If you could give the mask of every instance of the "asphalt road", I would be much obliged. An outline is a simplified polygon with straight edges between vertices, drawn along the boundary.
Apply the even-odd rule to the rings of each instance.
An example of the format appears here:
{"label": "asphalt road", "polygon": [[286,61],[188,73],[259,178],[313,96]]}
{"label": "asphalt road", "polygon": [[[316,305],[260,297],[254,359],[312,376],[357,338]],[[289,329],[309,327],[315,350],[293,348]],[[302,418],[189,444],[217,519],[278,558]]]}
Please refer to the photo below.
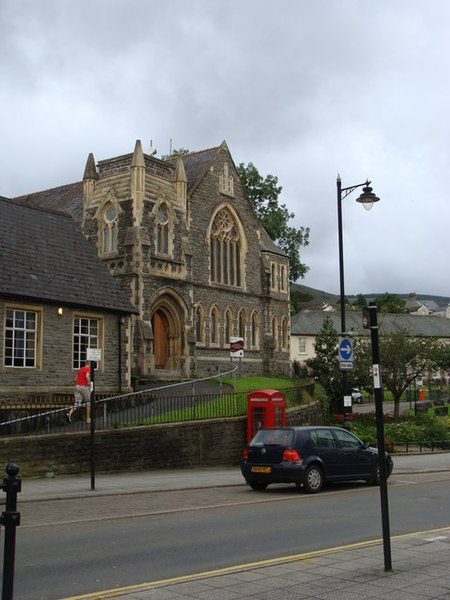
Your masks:
{"label": "asphalt road", "polygon": [[[269,487],[264,493],[257,493],[241,486],[96,497],[88,497],[28,503],[22,513],[22,523],[17,536],[15,595],[19,600],[56,600],[72,595],[212,569],[381,537],[380,496],[378,488],[356,483],[330,487],[324,492],[313,496],[307,495],[292,486]],[[394,474],[388,482],[391,535],[450,525],[450,510],[448,506],[448,472]]]}

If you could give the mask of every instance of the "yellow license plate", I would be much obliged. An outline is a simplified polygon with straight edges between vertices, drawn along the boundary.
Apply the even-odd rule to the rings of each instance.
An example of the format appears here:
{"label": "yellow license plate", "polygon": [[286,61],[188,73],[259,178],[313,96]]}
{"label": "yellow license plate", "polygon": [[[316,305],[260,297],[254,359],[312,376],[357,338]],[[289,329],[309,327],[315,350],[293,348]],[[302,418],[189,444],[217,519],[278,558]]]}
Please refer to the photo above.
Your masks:
{"label": "yellow license plate", "polygon": [[255,466],[251,467],[251,472],[260,473],[270,473],[271,471],[271,467],[269,466]]}

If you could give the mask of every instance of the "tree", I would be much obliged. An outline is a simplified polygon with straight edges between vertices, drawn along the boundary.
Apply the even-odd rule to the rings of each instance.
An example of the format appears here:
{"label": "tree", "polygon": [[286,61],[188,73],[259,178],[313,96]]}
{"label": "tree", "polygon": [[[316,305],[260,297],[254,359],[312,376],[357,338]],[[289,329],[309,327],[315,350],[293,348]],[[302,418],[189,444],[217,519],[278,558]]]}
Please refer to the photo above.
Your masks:
{"label": "tree", "polygon": [[[383,388],[391,392],[394,402],[394,417],[398,417],[400,398],[412,381],[423,373],[433,369],[435,365],[435,359],[438,343],[428,338],[414,338],[406,331],[399,331],[392,334],[379,334],[379,345],[382,379]],[[356,367],[360,374],[364,371],[369,372],[368,365],[372,365],[370,339],[362,340],[355,355],[355,362],[363,364]]]}
{"label": "tree", "polygon": [[361,294],[358,294],[355,299],[352,305],[353,307],[358,308],[364,308],[368,307],[366,298]]}
{"label": "tree", "polygon": [[435,345],[433,353],[434,362],[437,369],[445,371],[450,376],[450,345],[444,342],[440,342]]}
{"label": "tree", "polygon": [[182,156],[189,154],[189,150],[184,148],[180,148],[178,149],[174,149],[170,155],[163,155],[161,156],[161,160],[167,160],[175,157]]}
{"label": "tree", "polygon": [[312,371],[314,377],[322,387],[325,392],[328,402],[328,406],[322,408],[325,414],[337,413],[339,409],[339,400],[342,396],[342,379],[339,367],[338,354],[338,335],[330,317],[326,316],[322,326],[316,337],[314,346],[315,352],[315,357],[307,360],[307,365]]}
{"label": "tree", "polygon": [[406,312],[406,301],[398,295],[386,292],[375,299],[377,306],[378,312],[391,313],[402,313]]}
{"label": "tree", "polygon": [[282,188],[278,183],[278,178],[270,174],[263,178],[251,161],[246,167],[243,162],[238,165],[237,170],[247,196],[259,220],[271,238],[290,258],[290,277],[291,281],[303,278],[309,269],[300,259],[300,248],[308,246],[310,229],[306,227],[295,228],[289,225],[289,221],[296,216],[289,211],[286,205],[278,203]]}

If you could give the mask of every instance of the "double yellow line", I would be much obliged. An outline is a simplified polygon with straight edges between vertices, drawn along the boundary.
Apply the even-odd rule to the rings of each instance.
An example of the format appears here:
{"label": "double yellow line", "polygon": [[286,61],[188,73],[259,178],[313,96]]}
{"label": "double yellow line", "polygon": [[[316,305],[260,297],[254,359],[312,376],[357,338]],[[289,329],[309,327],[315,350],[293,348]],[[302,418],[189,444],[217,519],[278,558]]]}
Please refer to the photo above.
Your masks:
{"label": "double yellow line", "polygon": [[[326,555],[341,551],[351,550],[376,545],[382,543],[382,538],[377,539],[313,551],[254,562],[246,563],[209,571],[159,580],[97,592],[68,597],[62,600],[105,600],[122,596],[132,592],[141,591],[155,587],[183,583],[200,579],[234,573],[251,569],[256,569],[290,562],[311,560]],[[450,527],[443,527],[436,529],[422,531],[394,536],[391,536],[391,540],[401,540],[416,536],[433,535],[445,532],[450,534]]]}

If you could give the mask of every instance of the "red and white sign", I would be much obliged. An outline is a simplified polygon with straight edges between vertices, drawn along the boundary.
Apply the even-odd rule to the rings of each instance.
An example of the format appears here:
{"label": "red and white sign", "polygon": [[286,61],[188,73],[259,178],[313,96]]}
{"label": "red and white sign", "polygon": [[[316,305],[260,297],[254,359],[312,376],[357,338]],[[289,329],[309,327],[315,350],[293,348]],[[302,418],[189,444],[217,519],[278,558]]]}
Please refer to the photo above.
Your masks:
{"label": "red and white sign", "polygon": [[240,337],[230,337],[230,356],[233,357],[243,357],[244,355],[244,338]]}

